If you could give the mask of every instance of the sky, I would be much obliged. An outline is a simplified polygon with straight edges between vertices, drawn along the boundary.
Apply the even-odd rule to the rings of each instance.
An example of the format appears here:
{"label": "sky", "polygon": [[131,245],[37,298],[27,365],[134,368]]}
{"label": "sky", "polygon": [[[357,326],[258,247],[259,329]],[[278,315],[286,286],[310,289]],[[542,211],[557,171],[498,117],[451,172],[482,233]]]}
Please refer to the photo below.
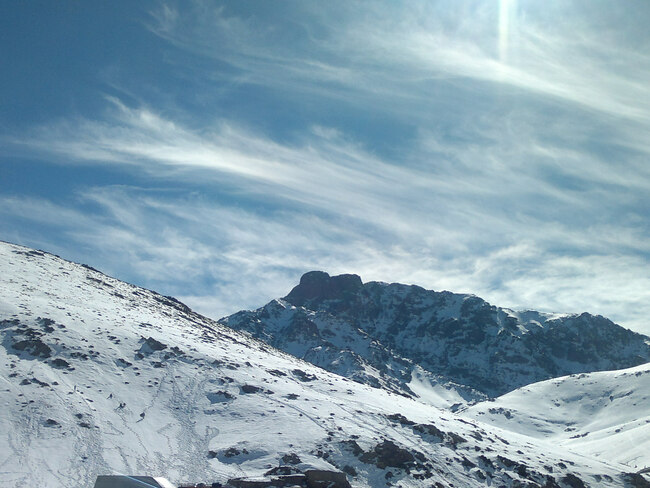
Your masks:
{"label": "sky", "polygon": [[591,0],[363,1],[64,1],[0,2],[0,239],[45,250],[90,265],[120,279],[176,297],[214,319],[286,295],[306,270],[359,274],[363,280],[410,283],[433,289],[475,294],[498,306],[556,312],[602,314],[627,327],[650,335],[650,3]]}

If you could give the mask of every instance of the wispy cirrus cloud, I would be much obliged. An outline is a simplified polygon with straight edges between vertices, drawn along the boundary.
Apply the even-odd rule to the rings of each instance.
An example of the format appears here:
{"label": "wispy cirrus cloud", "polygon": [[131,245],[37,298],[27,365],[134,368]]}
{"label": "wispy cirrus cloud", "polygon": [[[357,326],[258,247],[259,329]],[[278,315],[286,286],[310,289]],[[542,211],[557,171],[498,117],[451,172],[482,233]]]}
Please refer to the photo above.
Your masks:
{"label": "wispy cirrus cloud", "polygon": [[259,304],[287,292],[303,271],[357,272],[365,279],[410,282],[433,288],[476,293],[500,305],[561,311],[588,311],[605,314],[647,333],[649,244],[650,170],[647,164],[650,104],[644,86],[650,72],[647,38],[637,36],[634,42],[602,27],[604,13],[581,11],[579,5],[550,1],[543,11],[533,2],[502,2],[503,10],[488,2],[451,2],[284,4],[282,8],[196,1],[191,4],[162,2],[147,21],[147,30],[168,48],[165,61],[186,84],[162,99],[136,87],[106,98],[106,109],[94,117],[69,116],[1,137],[5,152],[35,158],[69,172],[111,167],[123,177],[122,184],[81,184],[69,198],[4,196],[0,213],[5,223],[28,222],[50,229],[29,234],[24,242],[49,242],[65,256],[86,260],[116,275],[182,297],[205,312],[216,316]]}
{"label": "wispy cirrus cloud", "polygon": [[[536,2],[520,1],[499,2],[508,12],[500,11],[499,3],[438,1],[434,2],[411,2],[407,5],[333,2],[327,8],[296,4],[282,15],[288,17],[282,27],[267,24],[253,12],[243,12],[206,2],[194,2],[194,8],[179,10],[167,2],[152,13],[151,31],[178,46],[224,62],[236,69],[239,74],[233,77],[243,83],[275,84],[301,90],[319,90],[334,97],[360,98],[364,104],[369,96],[397,96],[401,98],[422,101],[432,86],[426,82],[451,78],[476,80],[514,87],[539,95],[548,96],[609,115],[644,123],[650,123],[650,104],[646,87],[650,74],[650,41],[636,35],[632,42],[602,22],[614,6],[603,6],[602,12],[586,11],[580,5],[548,1],[543,8]],[[504,33],[504,17],[508,27]]]}
{"label": "wispy cirrus cloud", "polygon": [[[322,268],[334,272],[357,272],[367,280],[400,281],[479,294],[500,304],[556,310],[588,310],[614,316],[643,329],[642,312],[624,313],[622,308],[645,301],[647,279],[642,265],[650,251],[646,228],[638,227],[639,217],[634,201],[650,184],[631,169],[628,173],[594,154],[545,142],[521,118],[510,132],[473,127],[480,144],[456,145],[423,132],[417,145],[420,166],[395,166],[347,140],[337,131],[316,126],[295,145],[281,145],[258,134],[221,124],[206,132],[196,132],[145,108],[131,109],[116,101],[110,117],[101,122],[81,120],[35,131],[33,139],[20,142],[49,151],[62,164],[126,164],[150,175],[164,189],[172,179],[175,187],[161,192],[129,187],[96,187],[78,194],[77,199],[100,209],[97,216],[42,200],[6,199],[2,204],[8,214],[57,226],[95,258],[99,249],[110,273],[125,276],[120,263],[129,262],[132,278],[181,296],[207,313],[222,314],[263,303],[265,299],[285,293],[304,270]],[[239,191],[235,206],[206,197],[184,196],[183,181],[214,192]],[[576,189],[565,187],[570,176]],[[549,168],[561,174],[542,175]],[[425,172],[428,160],[436,163]]]}
{"label": "wispy cirrus cloud", "polygon": [[[581,218],[590,221],[610,204],[601,200],[602,194],[617,198],[614,207],[619,209],[650,186],[650,179],[622,164],[608,162],[594,155],[544,142],[521,120],[515,133],[474,128],[474,136],[482,142],[462,146],[427,135],[421,137],[417,157],[422,162],[419,167],[399,166],[384,161],[342,137],[335,131],[315,128],[294,146],[282,145],[259,135],[224,124],[204,133],[195,133],[146,109],[131,109],[119,104],[113,118],[103,122],[89,121],[47,127],[22,143],[58,155],[61,164],[95,163],[101,161],[135,166],[161,181],[172,179],[233,186],[258,198],[270,198],[285,205],[309,205],[309,211],[345,216],[380,228],[385,227],[408,235],[415,228],[444,232],[455,237],[455,223],[470,225],[485,235],[502,226],[498,221],[518,222],[551,220],[563,211],[563,223],[584,227]],[[437,209],[436,217],[430,218],[432,209]],[[522,224],[522,234],[526,234],[527,226]],[[567,181],[576,188],[567,188]]]}
{"label": "wispy cirrus cloud", "polygon": [[[535,304],[536,308],[549,311],[587,311],[604,313],[638,330],[648,332],[646,322],[649,284],[642,257],[630,255],[615,257],[599,253],[573,255],[549,252],[545,242],[515,241],[505,248],[501,240],[492,248],[476,249],[467,254],[468,234],[447,247],[447,256],[434,252],[424,244],[424,238],[414,241],[362,232],[357,224],[348,226],[296,210],[284,210],[261,216],[250,210],[220,205],[194,197],[179,198],[139,188],[118,187],[92,188],[77,198],[97,205],[91,214],[41,199],[3,198],[1,214],[40,221],[56,228],[77,244],[76,259],[95,264],[100,261],[102,270],[179,297],[200,311],[216,317],[244,308],[258,306],[270,299],[287,293],[304,270],[325,269],[332,273],[356,271],[366,280],[403,281],[433,288],[475,293],[499,304],[522,308]],[[555,236],[546,236],[553,242],[566,233],[560,232]],[[64,249],[59,251],[66,257],[72,257]],[[507,232],[509,226],[505,225],[498,231]]]}

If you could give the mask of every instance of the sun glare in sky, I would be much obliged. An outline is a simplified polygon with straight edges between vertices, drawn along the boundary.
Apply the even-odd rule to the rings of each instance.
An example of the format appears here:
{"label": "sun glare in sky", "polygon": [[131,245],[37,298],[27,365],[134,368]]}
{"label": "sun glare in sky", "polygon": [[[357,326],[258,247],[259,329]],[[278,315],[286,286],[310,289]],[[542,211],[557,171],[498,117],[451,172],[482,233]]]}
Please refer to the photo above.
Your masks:
{"label": "sun glare in sky", "polygon": [[357,273],[364,279],[417,284],[432,289],[474,293],[497,305],[546,311],[599,313],[638,331],[650,332],[650,173],[648,169],[650,121],[650,2],[630,3],[610,0],[455,0],[283,2],[229,1],[116,0],[109,2],[0,2],[0,239],[45,250],[88,264],[124,280],[178,297],[202,313],[217,317],[260,305],[289,291],[305,271],[320,269],[332,274]]}
{"label": "sun glare in sky", "polygon": [[514,21],[516,12],[516,0],[499,0],[499,18],[498,23],[499,37],[498,35],[499,43],[499,60],[504,63],[508,61],[508,56],[509,40],[511,24]]}

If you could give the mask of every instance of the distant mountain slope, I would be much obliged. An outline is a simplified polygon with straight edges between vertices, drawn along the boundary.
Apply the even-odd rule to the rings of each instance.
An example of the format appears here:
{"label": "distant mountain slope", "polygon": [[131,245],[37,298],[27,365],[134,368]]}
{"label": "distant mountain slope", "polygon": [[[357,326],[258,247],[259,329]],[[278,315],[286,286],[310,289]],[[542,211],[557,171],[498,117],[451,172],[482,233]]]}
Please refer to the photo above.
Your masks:
{"label": "distant mountain slope", "polygon": [[465,412],[469,416],[509,430],[541,439],[546,439],[575,451],[627,464],[638,469],[650,466],[650,363],[625,370],[573,375],[528,385],[496,399],[473,406]]}
{"label": "distant mountain slope", "polygon": [[119,281],[82,265],[71,263],[42,252],[0,242],[0,484],[18,488],[40,486],[91,487],[96,475],[114,473],[163,476],[174,482],[224,482],[231,478],[253,476],[274,479],[316,469],[339,473],[337,486],[370,487],[390,486],[413,487],[544,486],[549,488],[590,485],[620,487],[629,485],[628,467],[571,453],[552,444],[502,430],[383,390],[355,383],[304,362],[199,315],[173,299]]}
{"label": "distant mountain slope", "polygon": [[[650,361],[650,338],[620,327],[606,318],[585,313],[578,315],[551,315],[532,311],[517,312],[493,306],[476,296],[426,290],[418,286],[375,282],[363,283],[357,275],[330,276],[325,272],[315,271],[304,275],[297,286],[285,297],[254,311],[240,312],[219,321],[229,327],[250,332],[253,336],[324,368],[365,383],[389,388],[409,394],[413,368],[418,365],[436,382],[462,384],[491,396],[497,396],[527,384],[567,374],[626,368]],[[468,388],[461,396],[466,399],[481,398]]]}

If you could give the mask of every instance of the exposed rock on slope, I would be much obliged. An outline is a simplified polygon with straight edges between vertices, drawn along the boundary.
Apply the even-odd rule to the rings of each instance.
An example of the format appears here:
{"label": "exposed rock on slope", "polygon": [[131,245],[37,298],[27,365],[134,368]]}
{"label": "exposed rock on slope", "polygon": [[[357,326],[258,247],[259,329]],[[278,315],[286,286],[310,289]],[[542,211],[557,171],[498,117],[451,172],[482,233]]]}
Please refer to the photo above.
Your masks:
{"label": "exposed rock on slope", "polygon": [[[357,275],[330,276],[321,270],[304,274],[297,286],[283,299],[275,300],[255,311],[240,312],[219,321],[232,328],[244,330],[276,347],[331,371],[374,386],[380,386],[411,395],[412,371],[417,364],[431,375],[441,375],[449,381],[470,387],[490,396],[497,396],[527,384],[567,374],[618,369],[635,366],[650,361],[650,339],[619,326],[604,317],[585,313],[578,315],[552,315],[531,311],[517,312],[493,306],[476,296],[426,290],[418,286],[375,282],[363,283]],[[467,399],[481,397],[467,390],[463,395]]]}
{"label": "exposed rock on slope", "polygon": [[544,442],[521,436],[382,390],[355,383],[283,353],[195,313],[173,299],[118,281],[94,270],[40,252],[0,242],[0,485],[16,487],[47,486],[90,487],[97,475],[118,473],[162,475],[174,483],[279,476],[281,472],[337,471],[355,488],[397,485],[404,487],[561,486],[579,482],[590,485],[623,487],[626,467],[578,455]]}

